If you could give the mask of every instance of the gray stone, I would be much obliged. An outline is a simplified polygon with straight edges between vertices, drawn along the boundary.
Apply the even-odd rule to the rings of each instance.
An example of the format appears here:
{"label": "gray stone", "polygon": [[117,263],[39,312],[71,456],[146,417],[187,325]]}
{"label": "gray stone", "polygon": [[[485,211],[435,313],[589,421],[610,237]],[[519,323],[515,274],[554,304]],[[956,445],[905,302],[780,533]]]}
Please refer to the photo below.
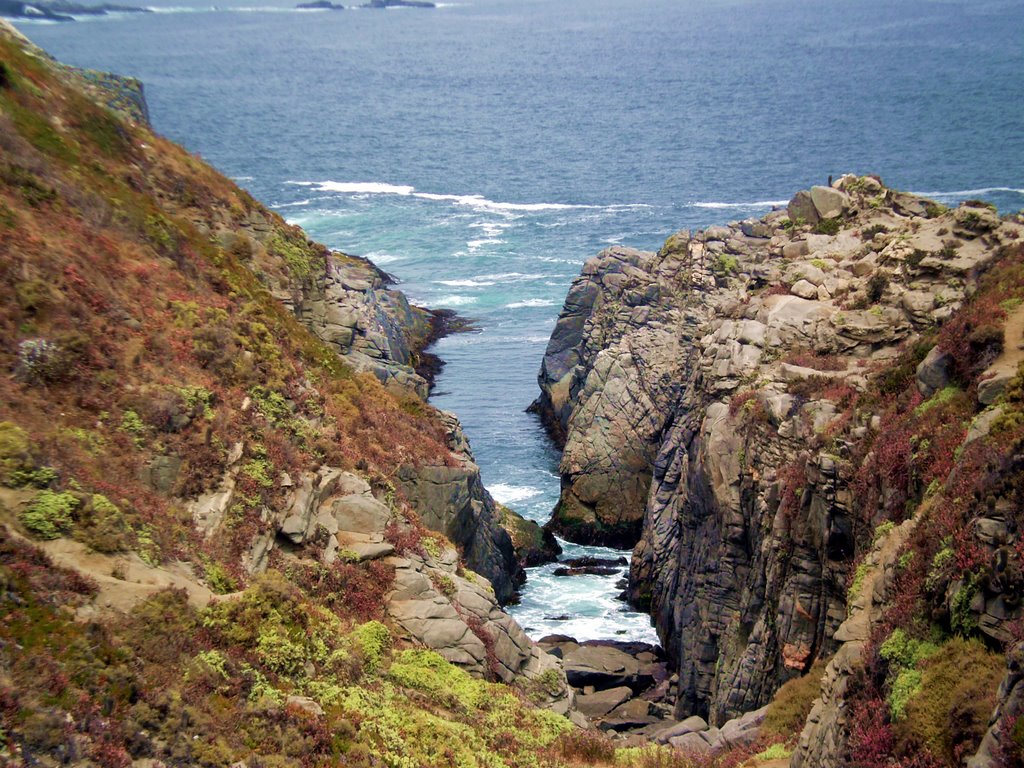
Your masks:
{"label": "gray stone", "polygon": [[370,496],[360,495],[348,495],[334,500],[330,508],[330,513],[334,518],[340,530],[364,533],[380,532],[386,528],[392,517],[392,512],[387,506]]}
{"label": "gray stone", "polygon": [[710,752],[712,747],[703,732],[697,732],[695,731],[672,737],[668,740],[668,744],[681,751],[696,754],[706,754]]}
{"label": "gray stone", "polygon": [[309,697],[296,695],[288,695],[284,704],[289,708],[295,708],[317,717],[322,717],[325,713],[321,706],[315,701]]}
{"label": "gray stone", "polygon": [[669,742],[672,738],[694,732],[699,732],[708,730],[708,723],[701,717],[697,715],[693,715],[681,721],[673,723],[664,728],[657,731],[652,735],[654,740],[658,743],[664,744]]}
{"label": "gray stone", "polygon": [[787,207],[789,218],[791,222],[813,225],[817,223],[820,217],[809,191],[801,190],[791,199]]}
{"label": "gray stone", "polygon": [[592,684],[598,691],[616,687],[627,686],[635,691],[643,690],[653,684],[653,678],[649,673],[642,670],[640,664],[631,656],[615,648],[604,646],[581,646],[565,655],[564,662],[567,678],[570,684],[578,688]]}
{"label": "gray stone", "polygon": [[977,391],[977,398],[979,403],[984,406],[992,405],[1005,391],[1007,386],[1017,375],[1016,369],[1009,365],[997,365],[986,370],[979,379]]}
{"label": "gray stone", "polygon": [[924,397],[929,397],[937,391],[948,386],[950,380],[948,369],[950,358],[935,345],[916,368],[916,377],[918,389]]}
{"label": "gray stone", "polygon": [[812,283],[806,280],[801,279],[794,284],[790,289],[793,294],[802,298],[810,300],[817,299],[818,293],[817,287]]}
{"label": "gray stone", "polygon": [[835,218],[843,214],[850,205],[850,198],[843,191],[823,186],[812,186],[810,192],[812,202],[820,218]]}

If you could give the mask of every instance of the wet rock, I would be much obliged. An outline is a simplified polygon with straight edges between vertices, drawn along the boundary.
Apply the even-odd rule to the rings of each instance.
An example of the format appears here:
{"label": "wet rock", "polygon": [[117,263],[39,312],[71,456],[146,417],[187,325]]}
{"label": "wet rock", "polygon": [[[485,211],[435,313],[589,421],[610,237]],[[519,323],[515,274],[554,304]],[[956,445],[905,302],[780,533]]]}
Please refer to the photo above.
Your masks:
{"label": "wet rock", "polygon": [[561,567],[554,569],[553,575],[557,577],[567,577],[585,575],[610,576],[621,573],[621,569],[617,568],[608,568],[596,566],[585,566],[576,568]]}

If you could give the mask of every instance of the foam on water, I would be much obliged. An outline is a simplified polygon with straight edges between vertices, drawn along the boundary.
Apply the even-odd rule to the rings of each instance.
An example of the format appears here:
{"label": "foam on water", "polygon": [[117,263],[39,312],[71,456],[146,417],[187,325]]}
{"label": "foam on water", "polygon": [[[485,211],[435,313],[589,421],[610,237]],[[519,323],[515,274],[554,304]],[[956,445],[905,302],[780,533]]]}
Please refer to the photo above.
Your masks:
{"label": "foam on water", "polygon": [[506,505],[532,498],[542,493],[541,489],[527,486],[517,486],[504,483],[495,483],[488,486],[489,491],[496,501]]}
{"label": "foam on water", "polygon": [[555,306],[559,303],[555,300],[545,299],[528,299],[526,300],[510,303],[505,305],[506,308],[513,309],[535,307],[542,307]]}
{"label": "foam on water", "polygon": [[[616,573],[609,576],[587,575],[558,577],[553,574],[559,562],[527,569],[529,590],[523,593],[520,603],[507,609],[534,639],[549,634],[565,634],[580,640],[603,639],[609,638],[658,644],[658,638],[648,615],[632,610],[616,597],[621,590],[618,584],[628,573],[628,565],[616,566]],[[587,556],[611,559],[623,557],[629,560],[631,552],[604,548],[574,545],[559,539],[564,551],[562,559]]]}
{"label": "foam on water", "polygon": [[440,297],[435,300],[438,307],[457,307],[471,305],[477,303],[478,298],[473,296],[457,295],[448,295]]}

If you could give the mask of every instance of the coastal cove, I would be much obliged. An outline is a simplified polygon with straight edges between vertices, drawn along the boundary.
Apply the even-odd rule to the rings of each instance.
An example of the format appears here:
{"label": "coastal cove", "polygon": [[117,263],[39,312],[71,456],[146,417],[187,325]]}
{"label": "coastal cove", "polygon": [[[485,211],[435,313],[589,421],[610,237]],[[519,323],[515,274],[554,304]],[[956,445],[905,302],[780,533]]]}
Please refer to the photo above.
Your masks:
{"label": "coastal cove", "polygon": [[[480,2],[418,13],[306,13],[248,3],[196,9],[154,6],[158,13],[79,25],[26,25],[35,40],[66,62],[135,75],[144,81],[155,127],[202,155],[328,246],[365,255],[397,277],[410,299],[424,306],[453,309],[477,321],[479,332],[445,337],[433,349],[446,363],[431,402],[459,415],[493,497],[533,520],[545,523],[559,497],[558,455],[535,417],[522,411],[538,394],[535,377],[564,295],[585,259],[614,244],[656,250],[672,231],[760,216],[801,188],[850,169],[877,172],[892,186],[915,189],[946,203],[981,196],[1011,211],[1024,205],[1023,181],[1012,173],[1022,152],[1020,100],[1004,100],[1019,70],[1020,9],[1002,4],[862,4],[821,17],[807,4],[754,5],[738,15],[731,4],[652,2],[637,3]],[[554,577],[548,565],[531,572],[520,604],[511,610],[535,638],[549,633],[655,641],[644,615],[621,613],[616,576]],[[905,41],[910,28],[930,30],[928,45]],[[970,74],[983,60],[987,74],[982,85]],[[725,47],[745,49],[749,57],[728,57]],[[588,553],[569,544],[565,557]]]}
{"label": "coastal cove", "polygon": [[799,0],[568,0],[374,1],[364,4],[170,6],[88,16],[61,0],[14,23],[0,17],[0,429],[0,764],[25,768],[336,768],[1024,768],[1024,130],[1024,103],[1012,97],[1024,66],[1024,8],[1002,0],[928,0],[827,10]]}

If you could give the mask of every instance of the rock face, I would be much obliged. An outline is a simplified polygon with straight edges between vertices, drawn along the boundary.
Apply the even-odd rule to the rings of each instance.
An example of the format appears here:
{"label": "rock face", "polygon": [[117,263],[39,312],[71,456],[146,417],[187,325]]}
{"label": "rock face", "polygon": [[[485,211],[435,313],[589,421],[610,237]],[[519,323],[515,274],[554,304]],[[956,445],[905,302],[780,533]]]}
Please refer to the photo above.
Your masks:
{"label": "rock face", "polygon": [[890,595],[899,550],[917,524],[917,520],[911,519],[892,530],[876,544],[864,561],[865,574],[850,602],[849,616],[833,634],[833,641],[840,645],[828,665],[822,681],[821,698],[816,700],[802,732],[791,762],[792,768],[810,767],[835,768],[846,765],[845,747],[850,725],[843,698],[851,675],[863,667],[861,656],[865,643],[869,640],[873,623],[879,618]]}
{"label": "rock face", "polygon": [[[854,508],[847,444],[835,434],[864,434],[876,424],[834,424],[843,404],[895,358],[898,346],[953,315],[999,247],[1024,235],[1022,225],[970,204],[949,212],[925,200],[887,189],[874,178],[845,176],[829,187],[798,194],[788,208],[760,219],[671,236],[657,254],[614,248],[590,260],[572,286],[546,353],[539,378],[542,394],[533,406],[565,448],[561,467],[563,492],[551,526],[577,541],[628,541],[640,531],[631,567],[630,597],[651,609],[667,652],[680,677],[675,717],[698,715],[715,725],[765,705],[780,684],[839,647],[836,633],[846,614],[845,595],[857,538],[864,538]],[[942,361],[932,356],[920,371],[921,387],[942,386]]]}
{"label": "rock face", "polygon": [[683,317],[677,282],[677,261],[630,249],[614,247],[587,263],[580,278],[574,281],[545,354],[539,379],[543,393],[530,408],[540,413],[550,433],[565,447],[561,461],[562,493],[551,528],[572,541],[632,547],[639,535],[651,469],[668,410],[678,395],[680,379],[677,363],[683,356],[677,330]]}
{"label": "rock face", "polygon": [[416,509],[424,523],[430,528],[443,533],[461,548],[467,565],[490,580],[500,602],[508,602],[515,589],[526,577],[517,559],[510,536],[501,523],[501,514],[496,503],[484,487],[467,440],[455,415],[441,412],[447,430],[449,447],[460,462],[455,466],[441,465],[417,467],[403,467],[396,478],[398,486]]}
{"label": "rock face", "polygon": [[[372,373],[385,387],[399,394],[412,394],[425,400],[429,393],[429,382],[414,369],[426,344],[435,337],[434,316],[428,311],[410,304],[402,292],[388,288],[389,276],[367,260],[336,253],[325,255],[324,271],[290,283],[272,293],[318,337],[336,349],[356,370]],[[484,487],[468,442],[455,415],[440,412],[436,414],[446,430],[448,446],[454,454],[447,464],[402,467],[395,482],[429,528],[445,534],[462,550],[467,565],[490,580],[500,603],[508,602],[524,577],[507,532],[500,525],[501,516],[493,499]],[[252,240],[263,243],[268,239],[269,228],[265,220],[253,213],[245,230]]]}
{"label": "rock face", "polygon": [[326,273],[304,283],[297,292],[292,288],[275,294],[317,336],[337,349],[356,370],[371,372],[386,386],[394,390],[411,390],[425,400],[429,389],[428,382],[415,371],[417,356],[430,334],[432,317],[428,311],[412,306],[402,292],[388,288],[388,276],[369,261],[338,254],[328,258]]}

